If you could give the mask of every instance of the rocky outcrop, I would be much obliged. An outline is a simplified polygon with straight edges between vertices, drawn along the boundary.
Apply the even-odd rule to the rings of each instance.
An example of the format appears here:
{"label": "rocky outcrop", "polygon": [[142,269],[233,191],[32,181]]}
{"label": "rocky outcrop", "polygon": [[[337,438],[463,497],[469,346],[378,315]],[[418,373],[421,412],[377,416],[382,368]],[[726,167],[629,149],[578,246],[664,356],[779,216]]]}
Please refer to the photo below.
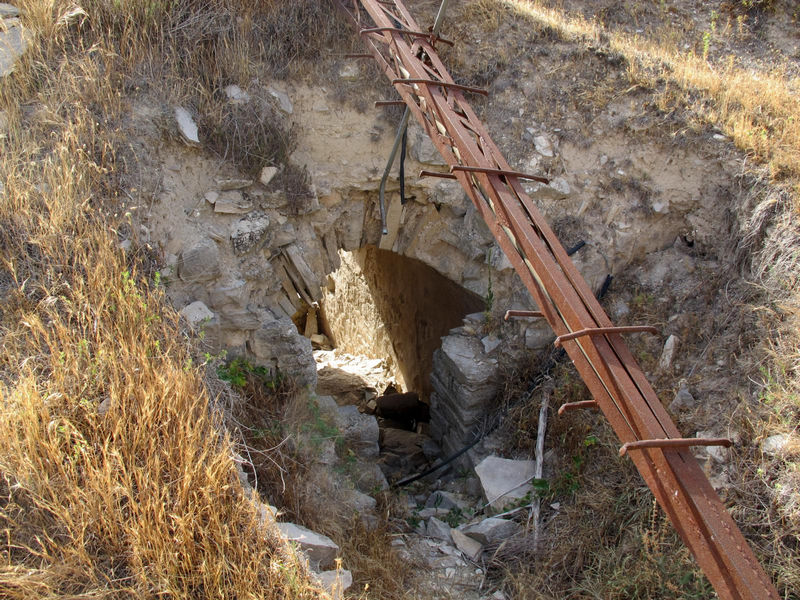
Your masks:
{"label": "rocky outcrop", "polygon": [[315,387],[317,379],[316,365],[311,354],[311,341],[300,335],[294,323],[288,317],[270,318],[266,317],[258,329],[252,332],[248,341],[248,349],[255,357],[258,363],[270,366],[284,373],[292,375],[300,384]]}

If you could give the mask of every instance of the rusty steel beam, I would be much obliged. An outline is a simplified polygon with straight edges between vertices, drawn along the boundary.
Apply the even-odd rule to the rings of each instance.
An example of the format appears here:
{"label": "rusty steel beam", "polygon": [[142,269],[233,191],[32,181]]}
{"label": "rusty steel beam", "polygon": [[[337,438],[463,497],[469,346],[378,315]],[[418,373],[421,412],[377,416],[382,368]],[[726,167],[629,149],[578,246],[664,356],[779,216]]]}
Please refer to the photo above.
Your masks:
{"label": "rusty steel beam", "polygon": [[465,88],[454,81],[435,51],[435,37],[425,35],[401,0],[338,0],[360,31],[371,30],[361,37],[392,85],[431,139],[477,209],[557,336],[563,341],[564,348],[623,445],[637,450],[628,454],[718,594],[722,599],[749,600],[778,597],[776,590],[688,448],[622,338],[620,328],[615,328],[531,198],[520,185],[522,175],[511,168],[464,97]]}

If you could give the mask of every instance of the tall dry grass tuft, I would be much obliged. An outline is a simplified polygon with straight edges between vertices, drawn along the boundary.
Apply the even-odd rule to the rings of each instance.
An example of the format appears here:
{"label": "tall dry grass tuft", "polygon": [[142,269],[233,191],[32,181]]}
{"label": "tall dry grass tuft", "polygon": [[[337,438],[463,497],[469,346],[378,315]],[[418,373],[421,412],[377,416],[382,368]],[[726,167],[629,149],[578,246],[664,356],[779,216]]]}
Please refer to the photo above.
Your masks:
{"label": "tall dry grass tuft", "polygon": [[[0,425],[0,596],[11,598],[83,597],[264,598],[317,598],[325,595],[311,583],[305,567],[239,490],[232,446],[203,384],[203,369],[192,364],[190,344],[156,286],[142,275],[150,271],[135,254],[124,255],[118,248],[118,230],[132,228],[119,197],[120,180],[130,174],[124,121],[128,91],[145,71],[170,75],[159,81],[169,94],[185,94],[188,87],[180,82],[189,69],[197,69],[194,81],[202,81],[202,46],[235,20],[236,10],[256,12],[258,3],[139,0],[94,2],[75,12],[72,2],[29,0],[20,2],[24,23],[32,36],[31,47],[14,74],[0,82],[0,108],[8,119],[7,130],[0,133],[0,341],[2,345]],[[166,59],[180,55],[197,42],[199,52],[170,66]]]}

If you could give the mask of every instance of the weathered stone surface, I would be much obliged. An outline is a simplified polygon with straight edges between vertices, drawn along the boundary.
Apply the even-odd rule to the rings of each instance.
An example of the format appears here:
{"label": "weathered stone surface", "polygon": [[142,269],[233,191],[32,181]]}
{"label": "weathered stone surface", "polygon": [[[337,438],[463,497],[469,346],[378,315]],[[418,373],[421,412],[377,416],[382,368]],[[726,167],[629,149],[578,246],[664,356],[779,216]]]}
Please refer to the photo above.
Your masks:
{"label": "weathered stone surface", "polygon": [[0,30],[0,77],[4,77],[13,72],[17,61],[23,54],[27,48],[28,42],[22,27],[17,19],[10,18],[5,20],[5,25],[4,30]]}
{"label": "weathered stone surface", "polygon": [[257,246],[265,237],[267,233],[269,225],[269,220],[268,216],[262,214],[254,213],[233,224],[231,230],[231,239],[233,246],[234,253],[240,256],[248,252]]}
{"label": "weathered stone surface", "polygon": [[355,512],[365,512],[374,511],[377,505],[377,501],[372,497],[355,489],[343,491],[343,502]]}
{"label": "weathered stone surface", "polygon": [[690,392],[684,381],[680,386],[680,387],[669,407],[671,411],[675,412],[683,410],[687,410],[695,408],[697,404],[696,400]]}
{"label": "weathered stone surface", "polygon": [[0,3],[0,18],[8,18],[15,17],[19,16],[20,12],[17,7],[7,3]]}
{"label": "weathered stone surface", "polygon": [[309,266],[303,255],[303,250],[295,244],[284,248],[283,252],[289,259],[301,277],[306,288],[309,292],[314,300],[320,300],[320,288],[318,280],[314,272]]}
{"label": "weathered stone surface", "polygon": [[179,278],[183,281],[189,283],[208,281],[216,278],[220,274],[219,261],[219,250],[215,242],[211,240],[202,240],[183,250],[177,260],[177,270]]}
{"label": "weathered stone surface", "polygon": [[661,354],[658,365],[660,369],[665,370],[671,369],[672,365],[679,341],[678,337],[674,335],[670,335],[666,341]]}
{"label": "weathered stone surface", "polygon": [[453,541],[456,547],[460,551],[468,558],[473,561],[478,559],[483,550],[482,544],[475,539],[466,535],[457,529],[452,529],[450,533]]}
{"label": "weathered stone surface", "polygon": [[301,526],[291,523],[277,523],[276,525],[281,534],[289,541],[297,544],[304,552],[307,556],[313,568],[325,568],[332,565],[340,548],[328,537]]}
{"label": "weathered stone surface", "polygon": [[293,322],[288,317],[282,317],[278,319],[264,321],[258,329],[251,333],[248,343],[248,347],[259,363],[274,368],[292,376],[302,385],[316,386],[317,374],[310,341],[299,334]]}
{"label": "weathered stone surface", "polygon": [[245,308],[241,308],[233,306],[224,307],[220,312],[220,325],[226,329],[235,329],[245,331],[251,331],[259,328],[261,321],[259,314],[253,312]]}
{"label": "weathered stone surface", "polygon": [[268,91],[277,101],[280,109],[285,113],[290,115],[294,112],[292,103],[287,93],[274,87],[270,87]]}
{"label": "weathered stone surface", "polygon": [[494,544],[509,538],[519,532],[521,528],[519,524],[513,521],[499,518],[492,517],[483,520],[479,523],[465,526],[461,531],[466,535],[473,538],[484,545]]}
{"label": "weathered stone surface", "polygon": [[338,407],[335,416],[335,422],[345,439],[357,455],[363,458],[377,458],[379,454],[379,447],[378,442],[380,433],[377,421],[374,416],[359,413],[358,408],[352,405]]}
{"label": "weathered stone surface", "polygon": [[272,180],[278,172],[278,168],[271,166],[267,166],[262,169],[259,180],[262,185],[266,186],[270,184]]}
{"label": "weathered stone surface", "polygon": [[776,434],[765,439],[760,445],[760,449],[764,454],[773,455],[779,455],[790,445],[791,439],[791,434]]}
{"label": "weathered stone surface", "polygon": [[340,600],[343,596],[343,592],[347,590],[352,586],[353,580],[350,570],[340,569],[321,572],[315,575],[321,586],[331,595],[334,600]]}
{"label": "weathered stone surface", "polygon": [[253,180],[241,178],[216,178],[215,182],[221,192],[239,190],[249,187],[253,185]]}
{"label": "weathered stone surface", "polygon": [[210,322],[215,316],[213,312],[201,301],[196,301],[183,308],[179,313],[185,318],[188,323],[194,327],[204,322]]}
{"label": "weathered stone surface", "polygon": [[412,158],[423,164],[436,165],[445,165],[445,162],[429,137],[419,125],[411,124],[408,129],[409,143],[409,152]]}
{"label": "weathered stone surface", "polygon": [[243,104],[249,102],[251,98],[249,94],[236,85],[229,85],[224,88],[224,92],[229,100],[233,104]]}
{"label": "weathered stone surface", "polygon": [[367,493],[374,493],[377,491],[384,491],[389,489],[388,481],[378,465],[373,462],[359,462],[355,470],[355,475],[352,477],[357,488],[361,491]]}
{"label": "weathered stone surface", "polygon": [[427,536],[442,540],[448,543],[452,543],[451,532],[451,527],[447,524],[435,517],[430,517],[427,522],[426,531]]}
{"label": "weathered stone surface", "polygon": [[221,214],[245,214],[253,210],[253,204],[244,198],[241,192],[237,190],[225,191],[217,195],[214,204],[214,212]]}
{"label": "weathered stone surface", "polygon": [[179,132],[186,143],[190,145],[199,145],[198,128],[192,116],[188,110],[182,107],[175,107],[174,114],[177,124]]}
{"label": "weathered stone surface", "polygon": [[532,491],[532,487],[529,482],[534,474],[535,465],[534,461],[505,459],[495,456],[489,456],[474,468],[479,478],[487,501],[497,510],[502,510],[508,505],[513,503]]}
{"label": "weathered stone surface", "polygon": [[435,490],[427,499],[425,505],[426,508],[440,508],[448,510],[456,508],[463,508],[468,504],[463,500],[453,493],[441,490]]}
{"label": "weathered stone surface", "polygon": [[225,307],[245,307],[251,293],[245,280],[237,279],[232,281],[228,281],[217,287],[213,288],[209,291],[210,303],[212,307],[219,310]]}
{"label": "weathered stone surface", "polygon": [[546,157],[553,157],[554,155],[553,145],[547,137],[543,135],[539,135],[534,137],[534,144],[537,152]]}

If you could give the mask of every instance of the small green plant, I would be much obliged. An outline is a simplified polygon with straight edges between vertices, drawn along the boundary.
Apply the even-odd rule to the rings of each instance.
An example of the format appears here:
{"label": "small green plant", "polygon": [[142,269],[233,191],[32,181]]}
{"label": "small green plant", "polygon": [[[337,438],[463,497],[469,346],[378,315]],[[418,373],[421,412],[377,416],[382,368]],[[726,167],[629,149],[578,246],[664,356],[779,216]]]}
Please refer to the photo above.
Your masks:
{"label": "small green plant", "polygon": [[229,383],[234,387],[243,388],[247,385],[248,380],[248,376],[252,375],[271,391],[275,391],[279,386],[283,378],[279,371],[272,372],[272,370],[262,366],[254,366],[245,359],[237,358],[226,364],[220,365],[217,369],[217,374],[220,379]]}

